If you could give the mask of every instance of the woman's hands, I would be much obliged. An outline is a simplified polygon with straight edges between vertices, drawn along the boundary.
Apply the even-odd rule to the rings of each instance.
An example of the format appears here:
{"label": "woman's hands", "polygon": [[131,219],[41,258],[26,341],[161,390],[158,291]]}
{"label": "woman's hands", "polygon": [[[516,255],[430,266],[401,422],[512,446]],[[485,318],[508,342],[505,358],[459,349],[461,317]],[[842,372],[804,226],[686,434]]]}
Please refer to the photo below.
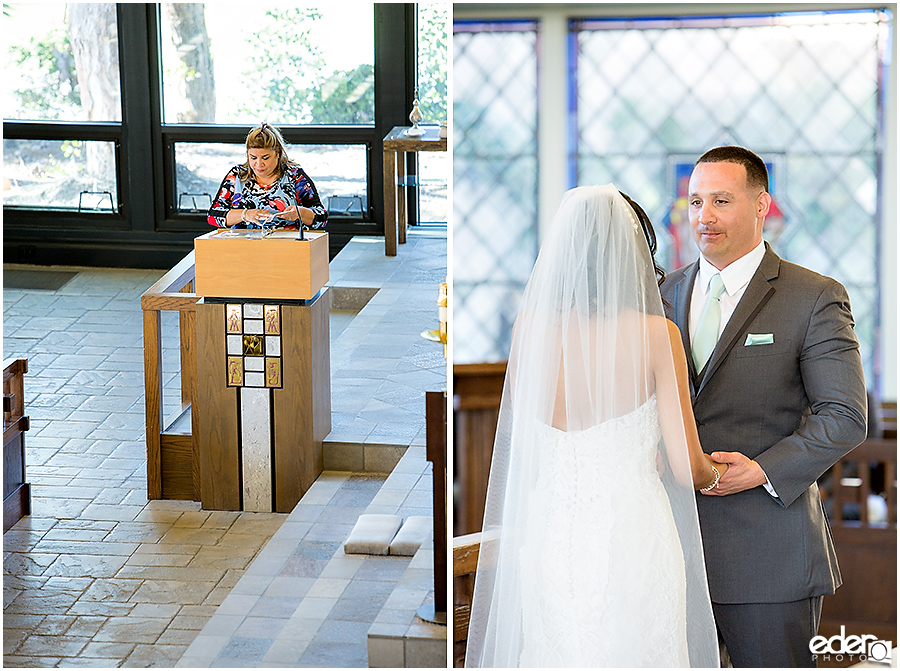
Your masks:
{"label": "woman's hands", "polygon": [[[312,225],[315,219],[315,214],[313,210],[305,207],[299,206],[298,208],[300,216],[301,222],[306,225]],[[296,220],[296,216],[294,216],[293,220]]]}
{"label": "woman's hands", "polygon": [[260,225],[264,224],[276,217],[282,220],[297,222],[299,209],[299,219],[303,224],[310,225],[314,222],[315,214],[310,208],[301,207],[295,208],[289,208],[281,212],[271,212],[266,210],[250,208],[237,208],[229,210],[226,217],[226,224],[229,226],[234,226],[241,223]]}
{"label": "woman's hands", "polygon": [[242,210],[241,219],[242,223],[250,223],[258,225],[266,223],[273,218],[276,214],[266,210],[258,209],[247,209]]}
{"label": "woman's hands", "polygon": [[227,210],[225,221],[226,226],[230,227],[239,226],[242,224],[261,224],[268,220],[273,214],[265,210],[249,208],[235,208]]}

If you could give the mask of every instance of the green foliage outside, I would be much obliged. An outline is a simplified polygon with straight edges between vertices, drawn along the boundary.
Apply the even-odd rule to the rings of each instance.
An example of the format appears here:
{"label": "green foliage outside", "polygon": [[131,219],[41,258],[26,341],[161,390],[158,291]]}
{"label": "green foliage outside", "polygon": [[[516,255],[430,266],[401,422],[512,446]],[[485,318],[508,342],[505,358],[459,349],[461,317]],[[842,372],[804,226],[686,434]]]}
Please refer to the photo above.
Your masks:
{"label": "green foliage outside", "polygon": [[[253,118],[279,124],[374,124],[374,66],[364,63],[352,70],[335,70],[326,75],[324,58],[315,42],[316,19],[321,18],[319,11],[313,8],[291,8],[265,11],[265,27],[253,36],[252,50],[254,57],[242,80],[250,83],[251,92],[259,91],[259,96],[251,95],[239,105],[239,119]],[[419,61],[418,66],[420,107],[425,123],[438,124],[447,118],[447,7],[442,5],[421,5],[419,12]]]}
{"label": "green foliage outside", "polygon": [[246,89],[247,93],[237,105],[237,119],[249,118],[281,125],[311,123],[309,99],[311,93],[321,82],[321,74],[324,63],[320,50],[313,42],[312,36],[317,20],[322,16],[317,9],[308,7],[268,10],[263,13],[263,25],[243,48],[253,56],[247,58],[247,67],[237,85]]}
{"label": "green foliage outside", "polygon": [[418,81],[420,110],[423,115],[423,124],[439,124],[447,119],[447,63],[448,59],[447,36],[447,5],[423,4],[418,7]]}
{"label": "green foliage outside", "polygon": [[[10,45],[9,50],[20,72],[25,74],[27,85],[14,91],[19,103],[18,113],[12,116],[36,119],[78,119],[82,112],[80,95],[72,47],[66,30],[56,28],[49,31],[42,39],[32,38],[22,45]],[[5,12],[9,6],[4,5]]]}
{"label": "green foliage outside", "polygon": [[[374,66],[364,63],[351,70],[326,72],[326,63],[316,40],[315,32],[321,13],[315,7],[272,8],[264,12],[263,26],[240,47],[248,52],[247,67],[234,82],[220,82],[223,87],[240,87],[248,91],[234,107],[229,123],[246,123],[247,118],[279,124],[374,124]],[[20,110],[6,116],[39,119],[78,119],[81,115],[80,93],[71,43],[66,28],[53,28],[41,38],[33,38],[23,45],[9,45],[16,64],[28,76],[27,84],[16,91]],[[418,88],[423,124],[438,124],[447,118],[447,6],[430,4],[419,6]],[[166,75],[185,79],[193,75],[182,62],[174,68],[166,68]],[[14,12],[14,6],[4,4],[4,13]]]}
{"label": "green foliage outside", "polygon": [[343,124],[374,124],[374,67],[370,64],[361,64],[357,69],[349,71],[337,71],[313,89],[308,98],[308,102],[312,123]]}

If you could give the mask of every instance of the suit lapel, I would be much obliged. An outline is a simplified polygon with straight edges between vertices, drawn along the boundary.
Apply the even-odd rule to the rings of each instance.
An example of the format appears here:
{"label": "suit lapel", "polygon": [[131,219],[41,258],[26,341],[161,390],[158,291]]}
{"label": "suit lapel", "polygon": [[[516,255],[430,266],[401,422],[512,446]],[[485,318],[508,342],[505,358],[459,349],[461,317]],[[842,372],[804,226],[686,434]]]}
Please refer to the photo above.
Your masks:
{"label": "suit lapel", "polygon": [[696,395],[697,389],[696,379],[697,373],[695,368],[691,351],[689,319],[689,312],[693,285],[699,269],[699,260],[686,269],[682,278],[676,285],[674,297],[675,301],[673,308],[674,312],[675,322],[680,331],[688,365],[690,388],[692,398]]}
{"label": "suit lapel", "polygon": [[780,259],[766,243],[766,252],[761,263],[751,280],[728,322],[716,346],[706,367],[704,377],[700,380],[697,394],[701,393],[731,350],[745,332],[748,325],[768,301],[776,289],[769,282],[779,276]]}

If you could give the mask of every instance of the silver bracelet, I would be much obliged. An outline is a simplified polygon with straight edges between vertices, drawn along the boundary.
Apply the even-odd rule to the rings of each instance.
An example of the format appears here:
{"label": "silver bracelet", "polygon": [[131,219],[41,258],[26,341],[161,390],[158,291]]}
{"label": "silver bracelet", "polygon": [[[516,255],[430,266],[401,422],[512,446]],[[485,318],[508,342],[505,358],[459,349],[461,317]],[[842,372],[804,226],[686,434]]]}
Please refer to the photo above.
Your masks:
{"label": "silver bracelet", "polygon": [[718,469],[717,469],[715,465],[710,465],[715,473],[715,478],[712,484],[706,487],[700,489],[704,492],[709,491],[716,487],[719,482],[720,477],[720,473]]}

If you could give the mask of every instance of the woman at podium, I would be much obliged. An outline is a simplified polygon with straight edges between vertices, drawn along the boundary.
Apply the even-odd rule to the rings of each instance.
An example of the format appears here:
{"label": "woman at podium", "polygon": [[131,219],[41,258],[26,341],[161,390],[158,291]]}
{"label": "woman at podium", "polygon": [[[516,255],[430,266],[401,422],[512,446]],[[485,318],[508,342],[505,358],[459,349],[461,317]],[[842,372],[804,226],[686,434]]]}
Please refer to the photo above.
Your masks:
{"label": "woman at podium", "polygon": [[246,161],[230,169],[223,180],[216,197],[208,212],[208,223],[215,227],[258,228],[267,223],[279,223],[290,229],[299,227],[319,229],[326,225],[327,213],[321,202],[314,183],[300,166],[288,157],[285,143],[279,130],[264,121],[248,133],[246,140]]}

